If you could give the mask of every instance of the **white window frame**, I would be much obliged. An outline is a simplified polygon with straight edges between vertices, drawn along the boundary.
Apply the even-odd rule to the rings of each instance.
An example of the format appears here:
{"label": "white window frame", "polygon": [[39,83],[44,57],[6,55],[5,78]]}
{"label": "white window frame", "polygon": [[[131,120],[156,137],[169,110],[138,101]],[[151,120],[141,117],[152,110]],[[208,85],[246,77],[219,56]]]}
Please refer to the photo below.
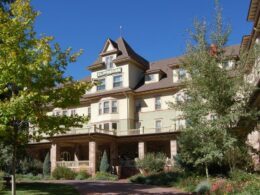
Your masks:
{"label": "white window frame", "polygon": [[105,60],[106,69],[112,69],[113,67],[113,56],[107,56],[106,55]]}
{"label": "white window frame", "polygon": [[77,114],[75,109],[72,109],[70,112],[70,116],[76,116]]}
{"label": "white window frame", "polygon": [[[100,84],[97,85],[97,91],[104,91],[106,88],[106,79],[104,78],[100,79],[99,80]],[[100,82],[100,81],[104,81],[105,82]]]}
{"label": "white window frame", "polygon": [[[114,76],[113,77],[113,88],[118,88],[123,86],[123,79],[122,75],[116,75]],[[120,77],[121,78],[120,81],[115,82],[115,78],[117,77]],[[118,86],[116,86],[117,84]],[[119,82],[119,85],[118,84]]]}
{"label": "white window frame", "polygon": [[145,78],[147,78],[145,80],[149,82],[150,81],[154,81],[155,79],[155,74],[148,74],[148,76],[147,74]]}
{"label": "white window frame", "polygon": [[[117,130],[118,128],[118,123],[117,122],[113,122],[112,121],[111,126],[113,130]],[[116,124],[116,128],[113,128],[113,124]]]}
{"label": "white window frame", "polygon": [[[162,120],[161,119],[157,119],[156,121],[155,119],[155,131],[157,132],[162,130]],[[157,127],[157,122],[160,122],[160,127]]]}
{"label": "white window frame", "polygon": [[[111,113],[118,113],[118,101],[116,100],[112,100],[111,103]],[[115,106],[112,104],[115,103]]]}
{"label": "white window frame", "polygon": [[185,79],[187,74],[186,70],[182,68],[179,68],[178,71],[178,81],[181,81]]}
{"label": "white window frame", "polygon": [[[103,104],[103,114],[109,114],[110,112],[110,102],[108,101],[104,101]],[[107,107],[105,106],[107,103],[108,106]]]}
{"label": "white window frame", "polygon": [[[161,104],[161,98],[162,97],[159,96],[155,97],[155,110],[161,110],[162,105]],[[159,102],[159,103],[158,104],[158,102]]]}

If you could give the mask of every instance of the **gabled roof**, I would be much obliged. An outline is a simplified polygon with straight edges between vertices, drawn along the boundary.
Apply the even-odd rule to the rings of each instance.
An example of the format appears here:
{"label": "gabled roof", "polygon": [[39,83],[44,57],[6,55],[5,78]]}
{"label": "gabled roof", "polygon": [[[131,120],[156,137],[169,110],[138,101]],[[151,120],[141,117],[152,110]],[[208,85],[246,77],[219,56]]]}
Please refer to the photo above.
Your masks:
{"label": "gabled roof", "polygon": [[119,54],[119,55],[117,59],[122,59],[129,58],[133,60],[147,68],[149,67],[149,62],[134,51],[128,43],[121,37],[117,39],[116,42],[118,45],[118,49],[123,53]]}
{"label": "gabled roof", "polygon": [[[149,62],[134,51],[126,41],[121,37],[114,42],[113,40],[109,39],[106,41],[103,51],[104,49],[105,49],[107,44],[110,43],[114,46],[113,47],[117,49],[118,56],[116,60],[113,61],[116,63],[118,63],[127,60],[137,64],[143,68],[146,69],[149,67]],[[97,59],[92,65],[88,66],[88,69],[91,70],[96,67],[103,67],[101,66],[102,62],[102,55],[105,55],[104,51],[103,52],[102,50],[101,55],[99,55]]]}

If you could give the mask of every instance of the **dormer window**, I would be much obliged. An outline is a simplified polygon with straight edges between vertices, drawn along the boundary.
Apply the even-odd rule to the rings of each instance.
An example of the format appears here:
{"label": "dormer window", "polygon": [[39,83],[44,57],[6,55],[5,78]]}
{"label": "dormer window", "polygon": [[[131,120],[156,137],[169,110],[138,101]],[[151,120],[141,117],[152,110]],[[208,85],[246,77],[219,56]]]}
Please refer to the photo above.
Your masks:
{"label": "dormer window", "polygon": [[113,68],[113,56],[106,56],[105,59],[106,68],[109,69]]}
{"label": "dormer window", "polygon": [[178,73],[178,80],[182,80],[186,78],[186,70],[182,69],[184,68],[179,68]]}
{"label": "dormer window", "polygon": [[146,81],[154,81],[155,79],[155,75],[153,74],[148,74],[150,75],[146,75],[145,80]]}

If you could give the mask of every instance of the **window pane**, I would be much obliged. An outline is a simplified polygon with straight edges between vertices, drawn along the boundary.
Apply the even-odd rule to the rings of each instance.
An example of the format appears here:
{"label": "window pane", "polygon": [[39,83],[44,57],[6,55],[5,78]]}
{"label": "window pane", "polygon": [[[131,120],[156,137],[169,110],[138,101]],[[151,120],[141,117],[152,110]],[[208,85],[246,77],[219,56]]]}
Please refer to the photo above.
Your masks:
{"label": "window pane", "polygon": [[98,86],[97,84],[97,89],[98,91],[103,90],[105,90],[105,79],[100,79],[99,82]]}
{"label": "window pane", "polygon": [[157,120],[155,123],[155,127],[156,131],[160,131],[161,129],[161,120]]}
{"label": "window pane", "polygon": [[185,78],[186,76],[186,71],[184,69],[180,68],[178,72],[178,79],[181,80]]}
{"label": "window pane", "polygon": [[117,123],[112,123],[112,128],[113,130],[117,130]]}
{"label": "window pane", "polygon": [[71,116],[75,116],[76,114],[76,110],[71,110]]}
{"label": "window pane", "polygon": [[103,114],[102,113],[102,105],[103,104],[99,103],[99,115]]}
{"label": "window pane", "polygon": [[156,110],[161,109],[161,98],[160,97],[156,97],[155,100],[155,108]]}
{"label": "window pane", "polygon": [[104,126],[104,130],[109,130],[109,123],[105,123]]}
{"label": "window pane", "polygon": [[114,89],[116,87],[121,87],[122,85],[122,76],[120,75],[116,75],[118,76],[114,76],[113,79],[113,85]]}
{"label": "window pane", "polygon": [[112,101],[112,113],[117,113],[117,101]]}
{"label": "window pane", "polygon": [[107,56],[105,59],[106,68],[108,69],[113,68],[113,61],[112,63],[113,59],[113,56]]}
{"label": "window pane", "polygon": [[103,113],[109,113],[109,102],[107,100],[105,103],[104,101],[103,108]]}

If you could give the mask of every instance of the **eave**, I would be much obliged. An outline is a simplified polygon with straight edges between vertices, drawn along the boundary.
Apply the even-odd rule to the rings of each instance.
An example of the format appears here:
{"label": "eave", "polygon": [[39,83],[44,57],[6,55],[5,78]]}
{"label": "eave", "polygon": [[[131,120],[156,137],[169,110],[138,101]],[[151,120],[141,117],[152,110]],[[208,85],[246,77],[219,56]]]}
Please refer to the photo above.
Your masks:
{"label": "eave", "polygon": [[247,20],[250,21],[254,22],[256,18],[257,13],[259,10],[259,5],[260,1],[258,0],[251,0],[249,9],[247,17]]}
{"label": "eave", "polygon": [[99,62],[101,63],[96,63],[91,65],[87,67],[88,70],[93,71],[101,69],[104,69],[105,67],[105,63],[103,62]]}

